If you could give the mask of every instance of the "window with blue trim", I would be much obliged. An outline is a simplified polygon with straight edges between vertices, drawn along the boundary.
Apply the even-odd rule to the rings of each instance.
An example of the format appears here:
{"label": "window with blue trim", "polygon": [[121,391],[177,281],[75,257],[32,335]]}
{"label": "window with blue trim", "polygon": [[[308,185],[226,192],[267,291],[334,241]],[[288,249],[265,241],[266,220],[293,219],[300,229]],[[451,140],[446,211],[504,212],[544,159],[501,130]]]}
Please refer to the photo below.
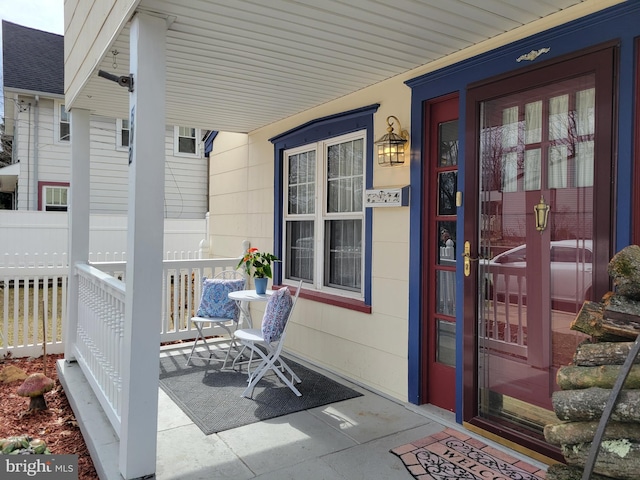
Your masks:
{"label": "window with blue trim", "polygon": [[363,197],[365,173],[365,155],[366,131],[360,131],[350,134],[284,151],[284,246],[284,277],[289,280],[304,280],[319,290],[334,289],[356,292],[362,295],[364,218]]}
{"label": "window with blue trim", "polygon": [[275,224],[276,252],[280,258],[278,278],[283,284],[292,284],[302,279],[305,287],[323,294],[335,295],[363,301],[366,306],[371,304],[371,210],[364,207],[364,190],[371,187],[373,167],[373,116],[379,105],[375,104],[367,107],[317,119],[271,139],[275,146],[276,164],[276,213]]}

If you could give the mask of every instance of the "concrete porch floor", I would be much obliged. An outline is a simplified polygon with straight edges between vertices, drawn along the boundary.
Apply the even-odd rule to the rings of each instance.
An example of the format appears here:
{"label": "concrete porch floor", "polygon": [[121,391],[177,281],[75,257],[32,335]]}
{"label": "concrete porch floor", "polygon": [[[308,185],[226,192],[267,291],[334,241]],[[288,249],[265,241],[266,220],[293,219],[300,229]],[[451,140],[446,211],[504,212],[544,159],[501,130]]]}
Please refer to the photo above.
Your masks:
{"label": "concrete porch floor", "polygon": [[[403,404],[349,382],[344,379],[306,363],[296,357],[297,361],[361,392],[363,396],[206,436],[160,388],[159,395],[159,410],[156,478],[163,480],[227,479],[294,480],[348,480],[365,479],[408,480],[412,478],[399,458],[388,451],[449,427],[463,431],[470,436],[477,436],[455,423],[453,414],[431,406],[420,407],[410,404]],[[77,364],[61,361],[57,362],[59,377],[75,413],[99,476],[103,480],[121,480],[118,468],[118,440]],[[546,465],[482,437],[476,437],[485,443],[546,471]],[[191,344],[162,348],[161,355],[182,354]]]}

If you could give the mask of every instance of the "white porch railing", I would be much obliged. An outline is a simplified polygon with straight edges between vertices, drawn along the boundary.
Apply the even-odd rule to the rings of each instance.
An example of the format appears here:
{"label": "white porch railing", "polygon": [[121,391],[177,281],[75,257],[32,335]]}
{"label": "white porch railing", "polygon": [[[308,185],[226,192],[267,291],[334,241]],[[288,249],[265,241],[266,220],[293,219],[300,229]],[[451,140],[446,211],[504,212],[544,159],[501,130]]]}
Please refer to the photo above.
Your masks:
{"label": "white porch railing", "polygon": [[480,336],[486,342],[486,346],[494,351],[510,355],[515,355],[526,359],[528,355],[526,311],[525,273],[524,269],[513,269],[497,266],[492,266],[491,271],[486,274],[486,287],[485,321]]}
{"label": "white porch railing", "polygon": [[[79,278],[78,323],[75,356],[116,433],[120,433],[121,403],[121,378],[120,364],[125,311],[125,284],[126,262],[98,263],[90,265],[84,264],[75,266]],[[235,269],[240,258],[185,260],[169,260],[163,262],[163,304],[160,328],[162,342],[195,338],[196,331],[188,320],[194,315],[200,300],[202,276],[210,277],[225,269]],[[221,327],[208,328],[207,335],[221,335],[225,333]]]}
{"label": "white porch railing", "polygon": [[81,264],[76,266],[75,271],[78,276],[78,324],[74,355],[84,374],[101,404],[115,431],[120,431],[121,405],[121,358],[122,338],[124,330],[125,300],[125,283],[90,265]]}

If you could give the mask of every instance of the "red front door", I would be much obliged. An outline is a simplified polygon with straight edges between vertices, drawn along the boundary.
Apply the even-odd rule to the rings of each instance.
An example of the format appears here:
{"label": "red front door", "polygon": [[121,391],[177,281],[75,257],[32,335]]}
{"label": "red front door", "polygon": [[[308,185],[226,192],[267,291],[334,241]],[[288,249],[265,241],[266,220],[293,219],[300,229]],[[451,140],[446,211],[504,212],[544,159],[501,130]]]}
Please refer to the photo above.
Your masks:
{"label": "red front door", "polygon": [[427,103],[425,108],[428,144],[424,161],[426,166],[425,189],[425,237],[424,250],[426,258],[423,322],[426,335],[425,368],[426,376],[423,380],[426,402],[453,411],[455,406],[456,326],[456,271],[458,247],[456,239],[457,222],[456,205],[458,158],[458,99],[456,95]]}

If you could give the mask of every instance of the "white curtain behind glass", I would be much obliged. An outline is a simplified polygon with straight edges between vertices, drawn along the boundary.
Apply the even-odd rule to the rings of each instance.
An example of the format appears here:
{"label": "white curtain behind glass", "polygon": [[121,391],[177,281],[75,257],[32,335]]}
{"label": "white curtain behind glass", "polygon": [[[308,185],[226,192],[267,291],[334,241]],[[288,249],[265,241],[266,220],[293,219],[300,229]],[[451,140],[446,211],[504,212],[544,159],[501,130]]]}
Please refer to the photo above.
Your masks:
{"label": "white curtain behind glass", "polygon": [[517,191],[517,153],[516,148],[518,144],[518,106],[503,109],[502,130],[502,147],[505,152],[502,157],[503,166],[502,167],[502,192],[513,192]]}
{"label": "white curtain behind glass", "polygon": [[525,190],[537,190],[541,188],[541,153],[540,148],[529,148],[528,145],[533,144],[540,143],[542,139],[542,101],[536,101],[525,105],[525,144],[524,173]]}
{"label": "white curtain behind glass", "polygon": [[[595,87],[589,89],[577,92],[576,97],[576,129],[578,138],[585,137],[593,137],[595,130]],[[576,147],[576,186],[580,187],[593,186],[594,158],[594,144],[593,140],[587,139],[582,141],[578,141]]]}
{"label": "white curtain behind glass", "polygon": [[[560,141],[567,139],[569,132],[569,119],[568,115],[569,95],[562,95],[549,99],[549,141],[555,140]],[[567,184],[567,154],[568,150],[566,145],[558,144],[549,147],[548,158],[549,165],[548,174],[548,188],[566,188]]]}

